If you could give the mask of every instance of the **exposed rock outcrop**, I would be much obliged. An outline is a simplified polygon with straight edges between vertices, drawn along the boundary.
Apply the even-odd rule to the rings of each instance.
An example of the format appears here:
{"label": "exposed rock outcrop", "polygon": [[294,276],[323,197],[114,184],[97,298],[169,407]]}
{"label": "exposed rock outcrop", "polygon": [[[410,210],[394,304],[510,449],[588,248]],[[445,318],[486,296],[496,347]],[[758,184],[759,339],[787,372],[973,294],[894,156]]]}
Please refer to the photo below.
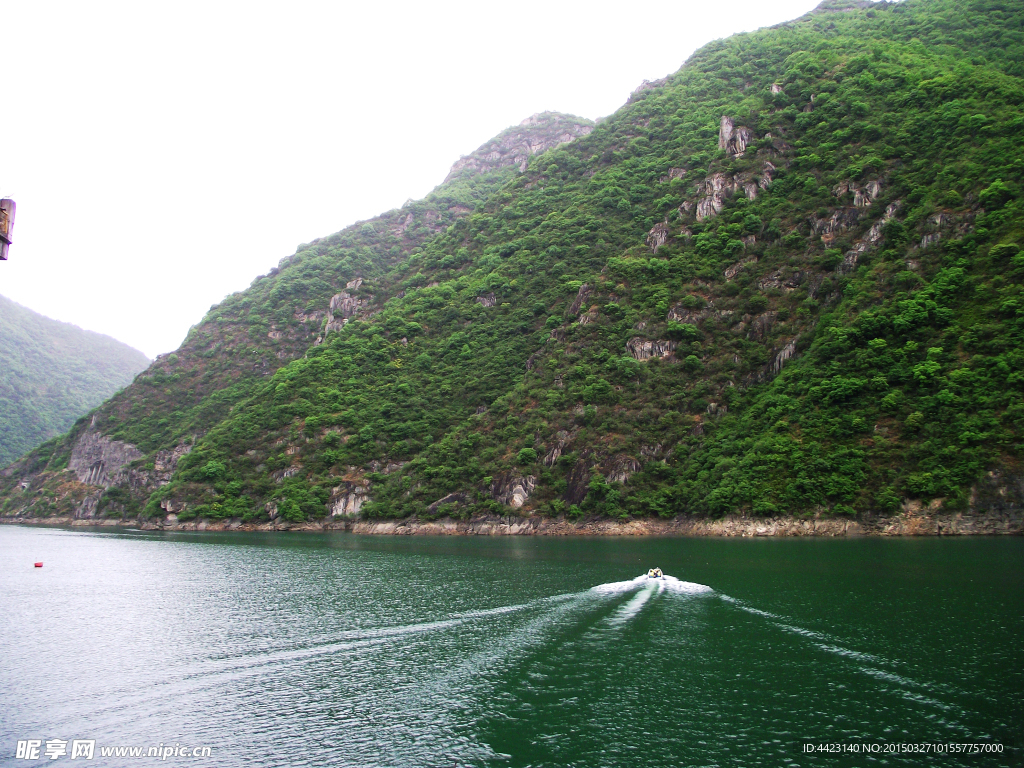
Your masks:
{"label": "exposed rock outcrop", "polygon": [[312,323],[319,324],[327,314],[325,310],[315,310],[311,312],[304,312],[299,309],[296,309],[292,316],[301,323]]}
{"label": "exposed rock outcrop", "polygon": [[721,116],[718,147],[726,152],[727,156],[738,157],[742,156],[754,136],[753,131],[744,126],[735,126],[733,119],[727,116]]}
{"label": "exposed rock outcrop", "polygon": [[682,178],[687,174],[687,169],[674,167],[669,169],[667,174],[659,179],[659,183],[665,183],[678,178]]}
{"label": "exposed rock outcrop", "polygon": [[584,326],[588,325],[596,321],[600,312],[597,307],[593,306],[580,316],[578,322],[579,325]]}
{"label": "exposed rock outcrop", "polygon": [[667,320],[698,326],[702,326],[708,321],[727,321],[735,314],[733,310],[719,310],[715,308],[713,301],[709,300],[706,306],[699,309],[691,309],[679,304],[671,307],[667,315]]}
{"label": "exposed rock outcrop", "polygon": [[896,200],[887,206],[881,218],[873,224],[864,237],[850,250],[845,253],[839,271],[847,274],[855,269],[861,254],[874,247],[881,241],[883,228],[886,223],[894,218],[903,201]]}
{"label": "exposed rock outcrop", "polygon": [[848,194],[852,194],[854,207],[859,208],[867,208],[881,194],[882,184],[879,180],[872,180],[865,183],[862,187],[852,181],[845,181],[836,186],[833,192],[837,198],[841,198]]}
{"label": "exposed rock outcrop", "polygon": [[543,459],[543,464],[548,467],[552,467],[560,457],[571,439],[569,433],[563,430],[556,432],[556,442],[545,455]]}
{"label": "exposed rock outcrop", "polygon": [[647,91],[653,90],[667,82],[667,78],[662,78],[652,81],[644,79],[641,84],[634,89],[631,93],[627,103],[631,103],[640,94]]}
{"label": "exposed rock outcrop", "polygon": [[632,337],[626,344],[626,351],[635,359],[641,361],[645,361],[654,357],[663,358],[669,357],[678,346],[677,342],[670,340],[657,340],[645,339],[638,337]]}
{"label": "exposed rock outcrop", "polygon": [[825,218],[813,220],[812,227],[814,234],[819,235],[822,242],[829,247],[840,233],[856,225],[859,219],[860,213],[857,207],[850,208],[840,208],[833,211],[831,215]]}
{"label": "exposed rock outcrop", "polygon": [[703,183],[702,188],[703,195],[698,201],[696,207],[696,219],[700,221],[720,213],[724,207],[726,197],[732,195],[737,188],[732,176],[722,173],[716,173],[707,177]]}
{"label": "exposed rock outcrop", "polygon": [[757,263],[757,258],[751,257],[753,258],[748,258],[734,264],[724,270],[724,276],[727,281],[731,280],[742,270],[749,265]]}
{"label": "exposed rock outcrop", "polygon": [[652,445],[642,445],[640,448],[640,453],[643,458],[649,460],[653,459],[661,455],[663,446],[660,442]]}
{"label": "exposed rock outcrop", "polygon": [[640,462],[632,456],[620,455],[607,460],[602,466],[602,472],[607,482],[624,483],[634,474],[640,471],[641,467]]}
{"label": "exposed rock outcrop", "polygon": [[402,468],[407,463],[404,461],[374,460],[370,462],[370,469],[374,472],[379,472],[386,475],[394,472]]}
{"label": "exposed rock outcrop", "polygon": [[346,517],[353,518],[358,516],[361,508],[369,499],[370,483],[364,480],[345,481],[332,489],[329,505],[331,517]]}
{"label": "exposed rock outcrop", "polygon": [[777,311],[767,311],[754,317],[749,326],[749,330],[747,337],[755,340],[762,341],[766,338],[777,319]]}
{"label": "exposed rock outcrop", "polygon": [[406,231],[410,227],[414,224],[415,220],[413,213],[408,213],[406,217],[401,222],[394,225],[390,228],[391,234],[397,237],[402,236]]}
{"label": "exposed rock outcrop", "polygon": [[280,483],[286,479],[297,475],[302,470],[302,465],[298,463],[286,468],[271,472],[269,476],[275,483]]}
{"label": "exposed rock outcrop", "polygon": [[970,491],[969,510],[984,510],[989,515],[1002,518],[1015,516],[1019,518],[1024,515],[1024,476],[991,469]]}
{"label": "exposed rock outcrop", "polygon": [[528,499],[536,487],[536,478],[532,476],[524,476],[514,471],[507,471],[492,478],[490,489],[491,496],[500,503],[513,508],[521,508]]}
{"label": "exposed rock outcrop", "polygon": [[758,282],[758,286],[760,290],[765,291],[771,289],[776,289],[786,292],[790,292],[796,289],[805,279],[805,274],[801,271],[795,271],[787,276],[786,272],[782,269],[778,269],[761,278]]}
{"label": "exposed rock outcrop", "polygon": [[656,253],[659,247],[665,244],[667,240],[669,231],[668,223],[662,222],[655,225],[648,234],[646,240],[646,244]]}
{"label": "exposed rock outcrop", "polygon": [[[700,221],[718,214],[723,210],[726,200],[741,191],[749,199],[755,199],[759,191],[770,187],[774,166],[766,161],[764,170],[759,178],[752,173],[730,174],[719,172],[710,175],[699,185],[698,190],[701,195],[696,204],[695,218]],[[689,212],[685,202],[680,208]]]}
{"label": "exposed rock outcrop", "polygon": [[587,300],[591,293],[591,287],[585,282],[579,289],[577,295],[569,309],[569,315],[574,318],[578,315],[583,304]]}
{"label": "exposed rock outcrop", "polygon": [[432,514],[436,513],[442,506],[449,505],[458,505],[466,503],[470,499],[467,494],[459,492],[454,492],[443,497],[434,502],[427,507],[427,511]]}
{"label": "exposed rock outcrop", "polygon": [[[957,236],[962,236],[972,229],[973,214],[955,217],[945,212],[939,212],[928,217],[924,225],[924,233],[918,247],[923,249],[938,242],[950,234]],[[948,234],[947,230],[952,230]]]}
{"label": "exposed rock outcrop", "polygon": [[566,478],[566,490],[562,497],[566,502],[572,505],[581,503],[586,497],[589,491],[589,485],[593,463],[589,454],[585,451],[576,462]]}
{"label": "exposed rock outcrop", "polygon": [[360,308],[363,302],[345,290],[331,297],[325,331],[339,331]]}
{"label": "exposed rock outcrop", "polygon": [[74,514],[75,519],[80,520],[89,520],[96,517],[99,499],[99,494],[95,494],[84,498]]}
{"label": "exposed rock outcrop", "polygon": [[470,155],[463,157],[454,164],[444,181],[446,183],[455,177],[483,173],[514,165],[522,172],[526,170],[531,157],[589,134],[593,129],[593,123],[587,119],[545,111],[524,119],[517,128],[510,128],[479,148]]}
{"label": "exposed rock outcrop", "polygon": [[92,424],[77,440],[72,449],[67,468],[73,472],[79,481],[87,484],[107,487],[127,482],[127,464],[143,457],[143,453],[133,445],[112,439],[99,433],[95,428],[95,418]]}
{"label": "exposed rock outcrop", "polygon": [[[167,484],[171,481],[179,460],[190,452],[199,436],[193,435],[171,449],[158,451],[153,458],[152,468],[127,468],[126,483],[132,491],[149,491]],[[125,480],[120,480],[117,484],[124,484]]]}
{"label": "exposed rock outcrop", "polygon": [[797,339],[795,338],[786,343],[780,348],[773,350],[769,361],[753,378],[755,382],[762,382],[772,378],[780,373],[785,364],[789,360],[795,355],[797,343]]}

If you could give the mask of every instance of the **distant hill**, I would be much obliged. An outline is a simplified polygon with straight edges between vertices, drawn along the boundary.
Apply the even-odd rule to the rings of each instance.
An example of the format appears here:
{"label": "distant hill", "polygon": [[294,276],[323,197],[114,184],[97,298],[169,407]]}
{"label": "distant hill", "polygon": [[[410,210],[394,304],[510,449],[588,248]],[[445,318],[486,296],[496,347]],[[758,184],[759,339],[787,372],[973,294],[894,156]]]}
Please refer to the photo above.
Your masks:
{"label": "distant hill", "polygon": [[150,361],[143,353],[110,337],[42,316],[0,295],[0,452],[0,466],[5,466],[50,437],[66,432],[79,417],[131,382],[135,375],[146,368]]}

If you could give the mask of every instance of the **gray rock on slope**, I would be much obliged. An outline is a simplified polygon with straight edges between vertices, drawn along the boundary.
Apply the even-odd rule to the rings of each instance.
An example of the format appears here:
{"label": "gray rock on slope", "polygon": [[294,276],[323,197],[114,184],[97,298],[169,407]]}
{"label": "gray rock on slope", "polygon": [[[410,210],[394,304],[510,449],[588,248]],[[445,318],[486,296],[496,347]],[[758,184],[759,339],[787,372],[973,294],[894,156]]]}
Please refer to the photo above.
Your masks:
{"label": "gray rock on slope", "polygon": [[551,112],[533,114],[521,122],[519,126],[508,129],[470,154],[459,159],[453,166],[445,179],[445,183],[460,176],[487,172],[510,166],[516,166],[521,173],[527,169],[530,158],[590,133],[594,127],[592,122],[583,118]]}
{"label": "gray rock on slope", "polygon": [[124,482],[123,471],[126,465],[135,460],[142,458],[144,454],[133,445],[112,439],[99,433],[93,423],[73,446],[67,467],[74,472],[79,481],[87,484],[108,487],[116,483]]}
{"label": "gray rock on slope", "polygon": [[735,126],[732,118],[723,115],[720,120],[720,129],[718,147],[725,151],[727,155],[734,157],[741,157],[754,136],[753,131],[745,126]]}

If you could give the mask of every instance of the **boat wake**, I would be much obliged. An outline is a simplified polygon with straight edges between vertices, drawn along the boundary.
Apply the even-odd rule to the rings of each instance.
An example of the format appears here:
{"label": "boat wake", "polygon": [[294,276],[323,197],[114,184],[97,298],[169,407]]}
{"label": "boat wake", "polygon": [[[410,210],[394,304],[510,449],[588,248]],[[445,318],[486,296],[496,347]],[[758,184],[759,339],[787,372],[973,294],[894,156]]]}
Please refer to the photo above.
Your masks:
{"label": "boat wake", "polygon": [[606,623],[613,626],[623,625],[638,615],[643,608],[653,596],[666,592],[674,595],[692,596],[712,593],[713,589],[705,585],[680,580],[674,577],[665,575],[653,577],[645,574],[630,580],[602,584],[591,588],[590,593],[602,597],[613,597],[636,591],[636,595],[607,618]]}
{"label": "boat wake", "polygon": [[590,591],[595,594],[610,596],[625,593],[641,587],[649,580],[646,574],[627,581],[613,582],[603,584],[592,587]]}
{"label": "boat wake", "polygon": [[683,581],[671,576],[652,578],[645,574],[630,580],[624,581],[607,583],[595,586],[590,591],[599,595],[612,596],[651,586],[658,592],[668,591],[676,594],[687,595],[694,595],[711,593],[715,590],[708,586],[692,582]]}
{"label": "boat wake", "polygon": [[655,593],[659,591],[656,584],[651,583],[646,585],[632,598],[607,619],[607,623],[613,626],[616,626],[624,624],[636,616]]}
{"label": "boat wake", "polygon": [[[921,682],[885,669],[894,669],[900,667],[900,663],[876,655],[847,648],[838,639],[823,633],[796,626],[783,616],[749,606],[742,601],[724,594],[718,594],[721,600],[747,613],[763,618],[782,631],[802,637],[820,650],[854,663],[857,672],[893,686],[890,690],[906,700],[932,707],[945,713],[966,714],[959,706],[946,703],[935,698],[936,694],[944,693],[956,695],[964,692],[952,690],[948,687]],[[958,723],[946,721],[950,725],[967,733],[967,729]]]}

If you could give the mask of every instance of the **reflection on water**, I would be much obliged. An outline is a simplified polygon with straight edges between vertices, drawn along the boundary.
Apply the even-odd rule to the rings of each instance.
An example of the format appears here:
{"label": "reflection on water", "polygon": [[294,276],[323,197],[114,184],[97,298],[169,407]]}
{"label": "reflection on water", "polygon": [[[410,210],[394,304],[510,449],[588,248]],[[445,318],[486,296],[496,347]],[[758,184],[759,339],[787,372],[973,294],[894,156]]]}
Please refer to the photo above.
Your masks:
{"label": "reflection on water", "polygon": [[[96,739],[99,745],[212,745],[214,765],[464,766],[843,765],[800,753],[804,742],[1000,741],[1010,749],[1000,757],[945,757],[947,765],[1015,764],[1022,735],[1024,548],[1020,540],[832,541],[449,539],[295,535],[103,533],[0,527],[0,659],[0,764],[11,763],[18,738]],[[662,579],[645,575],[655,561],[666,570]],[[913,756],[896,755],[888,765],[914,765]],[[146,761],[105,759],[104,765],[140,765]]]}

